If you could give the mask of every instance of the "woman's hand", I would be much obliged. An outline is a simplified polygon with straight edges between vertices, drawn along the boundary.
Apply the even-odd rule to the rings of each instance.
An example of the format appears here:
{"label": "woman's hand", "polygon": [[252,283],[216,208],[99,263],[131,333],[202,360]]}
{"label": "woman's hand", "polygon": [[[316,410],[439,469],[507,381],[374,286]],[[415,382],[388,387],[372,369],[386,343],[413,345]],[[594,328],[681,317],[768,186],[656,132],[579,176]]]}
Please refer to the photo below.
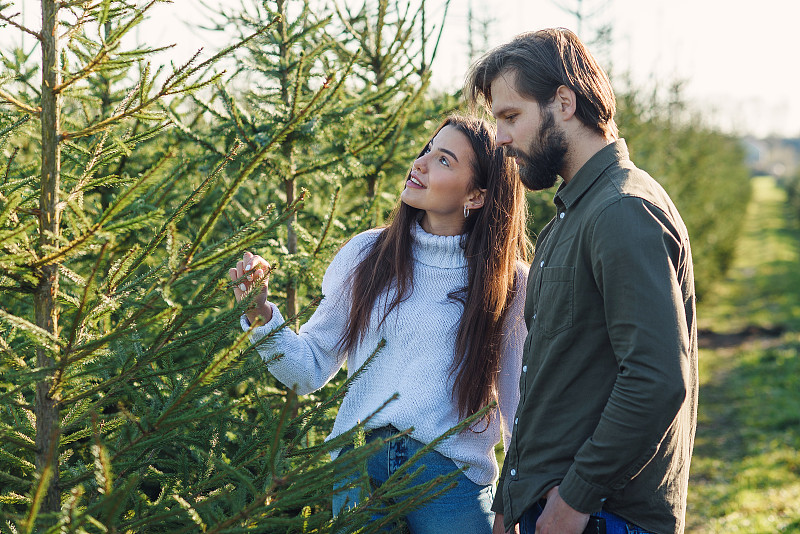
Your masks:
{"label": "woman's hand", "polygon": [[253,307],[244,312],[252,325],[260,318],[265,323],[270,321],[272,317],[272,309],[267,300],[268,294],[268,280],[271,267],[263,258],[246,251],[243,255],[242,260],[238,262],[236,268],[230,269],[229,275],[234,285],[233,289],[235,298],[239,302],[246,297],[251,290],[259,292],[255,299]]}

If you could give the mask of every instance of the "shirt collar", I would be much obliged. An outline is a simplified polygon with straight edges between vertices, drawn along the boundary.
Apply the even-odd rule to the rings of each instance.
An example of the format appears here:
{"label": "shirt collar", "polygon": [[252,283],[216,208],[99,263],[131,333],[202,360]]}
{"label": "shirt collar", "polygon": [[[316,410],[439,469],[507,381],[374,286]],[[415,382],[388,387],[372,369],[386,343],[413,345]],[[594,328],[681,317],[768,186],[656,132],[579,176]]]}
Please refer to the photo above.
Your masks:
{"label": "shirt collar", "polygon": [[629,159],[628,149],[624,139],[619,139],[606,146],[593,155],[578,171],[569,183],[562,183],[557,192],[554,201],[568,209],[577,202],[590,188],[609,166],[621,160]]}

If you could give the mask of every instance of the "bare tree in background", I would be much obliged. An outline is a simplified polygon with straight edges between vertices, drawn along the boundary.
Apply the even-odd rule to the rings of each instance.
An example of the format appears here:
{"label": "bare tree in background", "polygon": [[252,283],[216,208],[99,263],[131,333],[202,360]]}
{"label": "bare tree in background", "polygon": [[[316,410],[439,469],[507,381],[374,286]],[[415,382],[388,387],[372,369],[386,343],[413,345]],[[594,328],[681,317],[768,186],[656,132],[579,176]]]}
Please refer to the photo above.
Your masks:
{"label": "bare tree in background", "polygon": [[575,33],[590,46],[594,55],[600,59],[605,65],[610,65],[610,48],[613,42],[613,25],[608,14],[614,0],[551,0],[553,4],[563,11],[575,17]]}

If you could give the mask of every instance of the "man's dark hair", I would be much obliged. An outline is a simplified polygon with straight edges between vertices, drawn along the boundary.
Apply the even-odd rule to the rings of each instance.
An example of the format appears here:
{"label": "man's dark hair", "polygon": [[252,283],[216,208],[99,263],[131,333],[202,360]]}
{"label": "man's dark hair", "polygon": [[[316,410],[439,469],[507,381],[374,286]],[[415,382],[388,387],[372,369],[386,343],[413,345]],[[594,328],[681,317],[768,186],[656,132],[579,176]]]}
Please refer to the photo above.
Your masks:
{"label": "man's dark hair", "polygon": [[515,89],[522,95],[533,99],[543,107],[552,101],[558,88],[563,85],[571,89],[577,96],[577,118],[586,126],[606,136],[618,138],[618,131],[614,119],[616,108],[616,99],[607,75],[577,36],[568,29],[554,28],[520,34],[511,41],[489,51],[473,65],[467,75],[464,93],[472,106],[483,104],[488,108],[492,107],[491,84],[500,75],[515,74]]}

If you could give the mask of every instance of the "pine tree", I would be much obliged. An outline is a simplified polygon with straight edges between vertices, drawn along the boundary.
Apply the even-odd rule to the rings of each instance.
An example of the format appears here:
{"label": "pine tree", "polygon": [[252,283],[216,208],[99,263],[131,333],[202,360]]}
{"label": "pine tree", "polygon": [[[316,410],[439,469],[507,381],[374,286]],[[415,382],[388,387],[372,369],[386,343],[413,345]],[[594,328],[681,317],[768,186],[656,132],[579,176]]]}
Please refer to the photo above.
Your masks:
{"label": "pine tree", "polygon": [[[16,51],[1,56],[8,75],[0,80],[0,473],[0,532],[242,532],[320,532],[335,529],[360,530],[378,502],[403,493],[411,498],[388,507],[387,522],[442,490],[443,479],[409,493],[405,489],[414,473],[403,473],[355,510],[330,520],[331,482],[355,470],[377,444],[361,447],[330,462],[329,452],[359,438],[360,428],[327,443],[319,439],[330,412],[347,389],[348,381],[331,384],[315,404],[301,407],[273,387],[237,321],[248,302],[232,306],[226,274],[231,260],[245,248],[267,246],[296,215],[303,197],[286,196],[254,218],[241,218],[242,186],[264,172],[265,161],[293,168],[284,142],[295,135],[297,153],[306,151],[307,132],[324,113],[321,102],[336,83],[290,86],[304,97],[295,101],[297,114],[266,124],[257,134],[232,143],[209,136],[214,113],[182,121],[189,98],[200,104],[206,90],[223,79],[211,71],[217,59],[278,28],[281,20],[271,16],[230,49],[202,62],[196,56],[182,65],[153,69],[148,59],[156,51],[145,47],[125,50],[123,40],[159,2],[152,0],[139,7],[125,1],[64,2],[41,0],[43,27],[37,31],[23,26],[1,5],[0,20],[35,38],[41,69],[29,66],[32,53]],[[202,152],[204,166],[197,166],[191,156]],[[381,525],[373,523],[362,532],[374,532]],[[205,136],[188,136],[194,126]],[[182,137],[169,131],[178,124]]]}

